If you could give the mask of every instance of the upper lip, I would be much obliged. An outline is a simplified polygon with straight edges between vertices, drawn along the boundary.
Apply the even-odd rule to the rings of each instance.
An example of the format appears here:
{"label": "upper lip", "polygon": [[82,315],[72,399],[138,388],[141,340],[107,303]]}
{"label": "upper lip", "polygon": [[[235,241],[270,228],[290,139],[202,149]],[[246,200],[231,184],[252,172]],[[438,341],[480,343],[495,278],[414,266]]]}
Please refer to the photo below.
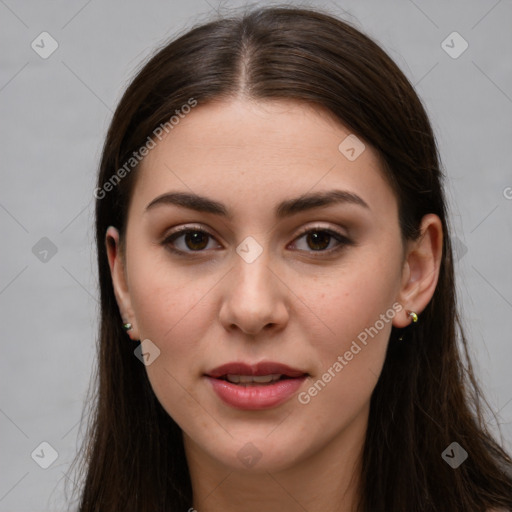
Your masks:
{"label": "upper lip", "polygon": [[206,373],[206,375],[213,378],[217,378],[229,375],[236,375],[259,376],[274,374],[280,374],[292,378],[299,377],[307,375],[307,373],[298,369],[290,367],[281,363],[267,361],[254,364],[250,364],[242,362],[232,362],[221,365]]}

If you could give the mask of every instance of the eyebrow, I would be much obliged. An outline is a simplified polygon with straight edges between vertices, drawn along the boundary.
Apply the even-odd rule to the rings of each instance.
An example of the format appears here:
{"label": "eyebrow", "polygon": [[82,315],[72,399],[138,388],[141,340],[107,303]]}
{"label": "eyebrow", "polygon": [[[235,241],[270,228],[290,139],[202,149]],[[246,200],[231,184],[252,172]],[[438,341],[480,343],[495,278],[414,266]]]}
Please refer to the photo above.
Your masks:
{"label": "eyebrow", "polygon": [[[370,208],[367,203],[359,196],[351,192],[340,190],[332,190],[330,191],[305,194],[298,197],[286,200],[280,203],[275,209],[275,216],[280,219],[294,215],[312,209],[338,204],[352,204],[360,206],[369,210]],[[232,219],[232,216],[224,204],[206,197],[198,195],[194,193],[174,192],[170,192],[157,197],[150,202],[145,208],[145,212],[162,205],[174,205],[201,212],[209,213]]]}

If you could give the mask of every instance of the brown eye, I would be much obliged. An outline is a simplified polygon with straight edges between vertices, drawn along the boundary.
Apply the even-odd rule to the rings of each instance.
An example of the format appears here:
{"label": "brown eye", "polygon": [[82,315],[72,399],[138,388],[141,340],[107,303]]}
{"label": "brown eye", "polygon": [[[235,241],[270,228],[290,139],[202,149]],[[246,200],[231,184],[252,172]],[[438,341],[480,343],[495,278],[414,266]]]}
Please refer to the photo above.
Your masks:
{"label": "brown eye", "polygon": [[[296,249],[306,252],[326,253],[330,253],[349,245],[353,245],[352,241],[342,234],[329,229],[321,228],[312,228],[304,231],[293,243]],[[180,255],[203,252],[209,249],[221,248],[221,245],[210,244],[215,242],[215,238],[207,232],[202,229],[188,228],[181,228],[170,235],[161,243],[170,250]]]}
{"label": "brown eye", "polygon": [[313,232],[309,232],[306,236],[306,241],[311,249],[316,250],[324,250],[328,247],[331,240],[333,236],[323,231],[315,231]]}
{"label": "brown eye", "polygon": [[193,250],[202,250],[207,246],[208,242],[208,235],[204,232],[196,231],[192,231],[184,234],[184,241],[187,247]]}
{"label": "brown eye", "polygon": [[182,228],[169,236],[161,243],[173,251],[181,254],[195,252],[201,252],[206,249],[210,249],[215,247],[209,247],[209,243],[215,239],[208,233],[202,229]]}
{"label": "brown eye", "polygon": [[353,245],[352,241],[342,234],[332,230],[324,228],[314,228],[310,229],[306,229],[296,240],[293,244],[295,248],[305,252],[312,252],[329,253],[348,245]]}

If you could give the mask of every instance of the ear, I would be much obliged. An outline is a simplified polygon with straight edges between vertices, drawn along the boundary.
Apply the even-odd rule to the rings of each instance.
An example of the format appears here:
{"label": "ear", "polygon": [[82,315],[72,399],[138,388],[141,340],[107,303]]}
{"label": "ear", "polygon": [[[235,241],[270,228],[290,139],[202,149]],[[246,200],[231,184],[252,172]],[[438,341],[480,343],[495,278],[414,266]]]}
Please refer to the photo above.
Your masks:
{"label": "ear", "polygon": [[441,220],[434,214],[428,214],[423,217],[420,228],[421,233],[418,239],[408,243],[402,272],[402,282],[397,301],[403,306],[403,310],[393,318],[394,327],[402,328],[412,323],[408,312],[414,312],[419,316],[430,301],[437,285],[442,257],[443,241],[443,232]]}
{"label": "ear", "polygon": [[106,248],[110,269],[114,291],[119,310],[124,323],[132,323],[132,328],[126,332],[132,340],[136,340],[140,339],[138,330],[135,319],[127,284],[125,268],[125,259],[120,249],[120,241],[118,229],[110,225],[106,232],[105,240]]}

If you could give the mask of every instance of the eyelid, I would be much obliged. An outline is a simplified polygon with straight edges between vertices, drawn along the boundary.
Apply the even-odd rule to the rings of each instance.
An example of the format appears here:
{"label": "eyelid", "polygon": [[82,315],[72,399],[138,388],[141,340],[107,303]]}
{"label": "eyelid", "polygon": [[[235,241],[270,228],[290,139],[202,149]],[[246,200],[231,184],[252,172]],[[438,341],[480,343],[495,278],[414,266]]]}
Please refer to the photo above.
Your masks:
{"label": "eyelid", "polygon": [[308,251],[298,250],[301,252],[306,252],[313,255],[313,257],[320,257],[332,254],[340,250],[349,245],[355,245],[354,241],[346,235],[334,228],[327,226],[323,226],[319,224],[311,225],[305,227],[300,230],[291,243],[294,243],[305,235],[311,232],[324,232],[328,234],[338,242],[338,245],[333,248],[327,250],[317,251],[312,250]]}
{"label": "eyelid", "polygon": [[160,244],[166,246],[170,250],[180,255],[199,254],[207,250],[197,251],[183,251],[172,247],[171,242],[174,242],[176,238],[180,236],[189,232],[200,232],[217,241],[215,236],[206,229],[200,225],[183,225],[185,226],[180,226],[165,234]]}
{"label": "eyelid", "polygon": [[[335,247],[327,250],[317,251],[312,250],[310,251],[299,250],[297,251],[311,253],[317,257],[324,255],[331,254],[347,245],[354,245],[354,242],[346,235],[333,228],[316,224],[317,225],[303,227],[295,236],[291,243],[294,243],[308,233],[317,231],[327,233],[332,237],[336,239],[339,244]],[[184,225],[176,228],[165,235],[161,244],[166,246],[172,251],[180,255],[189,255],[194,254],[199,255],[209,250],[205,249],[196,251],[183,251],[172,247],[171,243],[181,235],[190,232],[200,232],[205,234],[209,237],[216,240],[216,236],[212,234],[206,229],[200,225]]]}
{"label": "eyelid", "polygon": [[299,237],[312,231],[323,231],[337,236],[348,240],[348,236],[344,234],[329,226],[325,226],[318,224],[313,225],[309,225],[302,228],[296,236],[295,239]]}

